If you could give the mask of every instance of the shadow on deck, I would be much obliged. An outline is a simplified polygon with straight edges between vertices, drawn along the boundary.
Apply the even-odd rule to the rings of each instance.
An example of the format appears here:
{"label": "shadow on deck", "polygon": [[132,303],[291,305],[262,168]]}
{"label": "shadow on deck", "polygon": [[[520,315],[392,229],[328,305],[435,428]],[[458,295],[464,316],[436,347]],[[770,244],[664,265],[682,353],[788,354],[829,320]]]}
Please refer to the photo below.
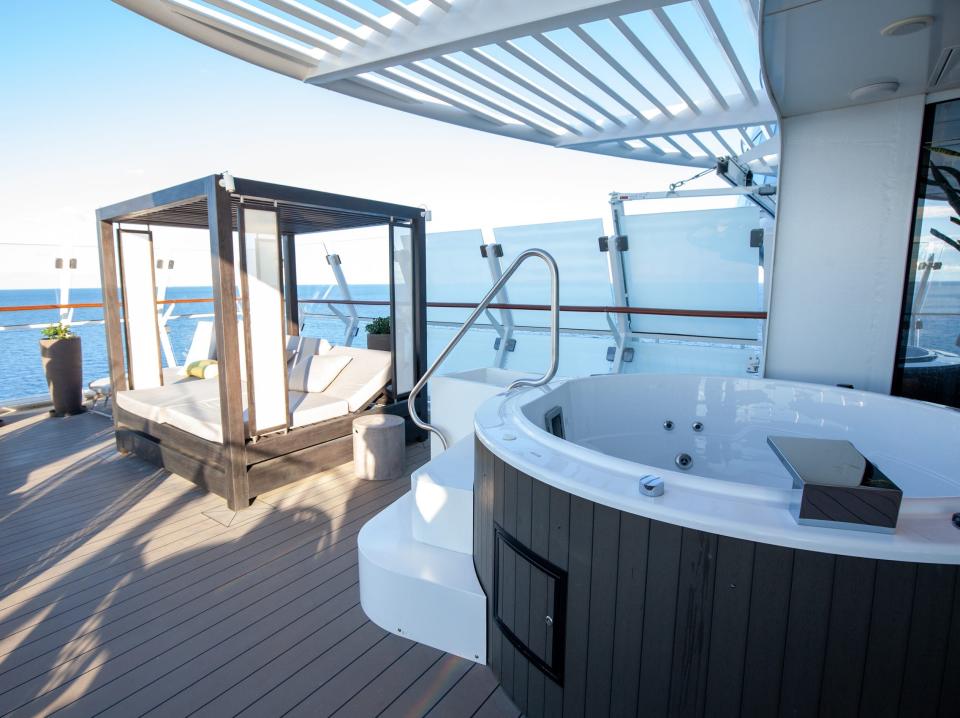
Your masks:
{"label": "shadow on deck", "polygon": [[[5,416],[0,438],[0,715],[132,715],[517,716],[487,668],[387,633],[367,620],[359,604],[356,537],[365,521],[409,489],[409,480],[370,482],[356,480],[350,463],[258,498],[258,508],[239,513],[227,527],[204,514],[223,508],[223,501],[136,458],[117,454],[109,420],[90,414],[54,420],[36,411]],[[407,473],[427,460],[426,445],[408,447]]]}

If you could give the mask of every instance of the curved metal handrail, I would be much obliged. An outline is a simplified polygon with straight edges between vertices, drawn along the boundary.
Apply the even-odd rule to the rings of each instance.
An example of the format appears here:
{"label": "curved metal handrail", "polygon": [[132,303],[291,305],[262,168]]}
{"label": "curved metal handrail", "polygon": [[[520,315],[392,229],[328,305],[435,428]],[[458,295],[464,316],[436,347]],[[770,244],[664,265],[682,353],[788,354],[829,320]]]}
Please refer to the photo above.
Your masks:
{"label": "curved metal handrail", "polygon": [[493,285],[458,331],[412,389],[407,399],[410,418],[419,427],[437,435],[444,449],[449,448],[446,439],[441,431],[419,417],[415,404],[416,398],[436,370],[484,311],[523,262],[532,257],[536,257],[544,261],[550,271],[551,279],[551,360],[547,372],[539,379],[519,379],[511,383],[507,388],[508,392],[520,386],[535,387],[545,385],[554,378],[558,367],[559,353],[559,270],[553,257],[545,250],[533,248],[522,252],[503,273],[499,280]]}

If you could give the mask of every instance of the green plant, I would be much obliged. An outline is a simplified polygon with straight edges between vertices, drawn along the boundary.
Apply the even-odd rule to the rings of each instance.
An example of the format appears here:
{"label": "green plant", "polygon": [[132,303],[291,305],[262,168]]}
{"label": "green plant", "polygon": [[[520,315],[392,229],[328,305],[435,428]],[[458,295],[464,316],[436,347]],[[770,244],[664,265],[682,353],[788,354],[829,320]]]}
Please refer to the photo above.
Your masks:
{"label": "green plant", "polygon": [[390,317],[379,317],[381,318],[376,318],[370,323],[366,325],[366,331],[370,334],[390,334],[391,332]]}
{"label": "green plant", "polygon": [[75,336],[68,326],[63,324],[61,321],[55,324],[41,329],[41,334],[44,339],[64,339],[71,338]]}

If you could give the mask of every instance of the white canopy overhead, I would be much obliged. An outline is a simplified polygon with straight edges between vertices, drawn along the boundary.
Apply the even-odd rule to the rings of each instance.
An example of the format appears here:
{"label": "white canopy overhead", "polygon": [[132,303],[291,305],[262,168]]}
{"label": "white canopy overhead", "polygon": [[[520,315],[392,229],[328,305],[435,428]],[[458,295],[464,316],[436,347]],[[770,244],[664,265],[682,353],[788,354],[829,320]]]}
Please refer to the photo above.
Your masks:
{"label": "white canopy overhead", "polygon": [[777,141],[761,147],[775,136],[776,115],[761,84],[756,0],[370,0],[114,0],[121,5],[189,37],[247,61],[315,85],[397,109],[464,126],[536,142],[597,153],[699,167],[712,167],[718,157],[746,155],[755,171],[772,173]]}

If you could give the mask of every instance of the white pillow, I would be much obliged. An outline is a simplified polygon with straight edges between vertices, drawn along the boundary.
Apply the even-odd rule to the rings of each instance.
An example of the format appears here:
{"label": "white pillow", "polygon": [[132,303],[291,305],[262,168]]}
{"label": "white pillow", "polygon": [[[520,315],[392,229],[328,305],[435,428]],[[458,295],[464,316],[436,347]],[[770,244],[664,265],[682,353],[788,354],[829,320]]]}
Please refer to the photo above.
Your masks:
{"label": "white pillow", "polygon": [[325,339],[312,337],[293,336],[288,338],[287,347],[287,363],[291,364],[298,361],[302,358],[307,358],[312,355],[328,353],[332,348],[332,344]]}
{"label": "white pillow", "polygon": [[312,355],[303,358],[295,364],[290,373],[289,380],[289,387],[291,391],[308,392],[322,392],[330,385],[350,362],[353,357],[345,356]]}
{"label": "white pillow", "polygon": [[300,356],[308,356],[328,353],[333,346],[326,339],[313,337],[302,337],[297,351]]}

